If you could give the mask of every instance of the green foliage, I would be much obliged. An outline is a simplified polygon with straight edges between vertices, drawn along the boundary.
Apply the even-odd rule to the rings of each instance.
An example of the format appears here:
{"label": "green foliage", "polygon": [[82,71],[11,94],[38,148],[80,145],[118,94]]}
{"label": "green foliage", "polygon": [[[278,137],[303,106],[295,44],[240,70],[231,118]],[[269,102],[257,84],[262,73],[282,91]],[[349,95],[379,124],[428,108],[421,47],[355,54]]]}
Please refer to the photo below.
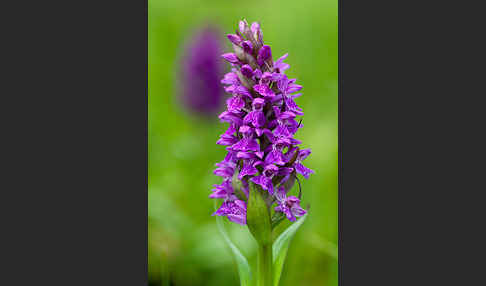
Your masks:
{"label": "green foliage", "polygon": [[[308,214],[306,214],[285,230],[273,243],[271,250],[273,259],[273,285],[278,286],[289,246],[292,239],[301,225],[302,225]],[[218,216],[216,216],[217,225],[218,229],[231,251],[238,270],[241,286],[253,286],[257,284],[257,282],[254,276],[252,276],[251,268],[248,262],[248,260],[231,240],[225,228],[225,218]],[[216,203],[215,208],[216,210]]]}
{"label": "green foliage", "polygon": [[[292,240],[300,226],[303,224],[308,214],[306,214],[288,227],[273,243],[271,250],[273,259],[273,265],[272,269],[273,273],[273,285],[278,286],[289,247]],[[240,279],[240,286],[254,286],[257,282],[251,274],[250,266],[247,259],[238,248],[230,239],[224,227],[224,218],[217,216],[216,219],[219,230],[225,241],[231,250],[236,263]],[[250,193],[250,200],[252,196]]]}
{"label": "green foliage", "polygon": [[273,262],[274,286],[278,286],[283,267],[289,246],[291,241],[299,227],[301,226],[308,214],[306,214],[299,219],[284,231],[275,241],[272,248],[273,254]]}
{"label": "green foliage", "polygon": [[248,261],[235,244],[231,240],[228,235],[225,229],[223,219],[225,218],[216,215],[216,218],[218,229],[227,244],[231,250],[235,261],[237,266],[241,286],[250,286],[251,278],[251,270]]}

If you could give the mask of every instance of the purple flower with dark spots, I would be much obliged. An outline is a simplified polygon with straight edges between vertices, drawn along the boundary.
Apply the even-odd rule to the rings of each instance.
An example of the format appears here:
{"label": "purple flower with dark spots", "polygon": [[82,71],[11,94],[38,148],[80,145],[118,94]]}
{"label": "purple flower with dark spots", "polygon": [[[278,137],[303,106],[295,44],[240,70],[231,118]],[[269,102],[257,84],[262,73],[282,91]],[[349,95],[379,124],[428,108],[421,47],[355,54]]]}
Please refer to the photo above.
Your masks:
{"label": "purple flower with dark spots", "polygon": [[299,150],[297,156],[295,163],[294,161],[294,166],[297,172],[298,173],[302,175],[307,179],[310,175],[312,173],[314,173],[314,171],[304,166],[301,162],[306,158],[307,158],[311,151],[310,149],[305,149],[303,150]]}
{"label": "purple flower with dark spots", "polygon": [[241,85],[231,85],[226,87],[225,86],[225,91],[229,93],[231,93],[235,95],[242,95],[247,97],[251,99],[252,98],[251,94],[247,88]]}
{"label": "purple flower with dark spots", "polygon": [[233,190],[232,185],[230,180],[226,179],[227,180],[224,180],[222,184],[218,185],[214,185],[213,193],[210,196],[210,198],[226,198],[233,194],[234,191]]}
{"label": "purple flower with dark spots", "polygon": [[266,121],[263,111],[259,110],[253,110],[245,116],[243,123],[246,124],[247,124],[251,123],[255,128],[259,128],[264,126]]}
{"label": "purple flower with dark spots", "polygon": [[253,151],[258,152],[260,147],[256,139],[254,138],[242,138],[241,140],[234,144],[231,148],[235,151]]}
{"label": "purple flower with dark spots", "polygon": [[239,96],[233,96],[227,100],[227,105],[228,111],[233,112],[239,112],[245,105],[245,101]]}
{"label": "purple flower with dark spots", "polygon": [[213,27],[206,27],[195,32],[190,41],[186,46],[182,55],[180,65],[181,66],[178,87],[181,101],[187,109],[197,114],[212,116],[219,111],[222,105],[224,91],[219,83],[221,77],[224,71],[223,66],[223,62],[220,57],[222,46],[219,32]]}
{"label": "purple flower with dark spots", "polygon": [[239,80],[237,74],[233,72],[231,72],[226,74],[225,74],[224,78],[221,81],[221,83],[230,85],[237,85],[239,84]]}
{"label": "purple flower with dark spots", "polygon": [[300,203],[300,199],[294,196],[286,197],[286,192],[284,188],[280,188],[276,193],[276,197],[279,205],[275,207],[275,211],[284,213],[290,221],[296,221],[296,217],[302,216],[307,212],[301,208]]}
{"label": "purple flower with dark spots", "polygon": [[214,170],[214,172],[213,173],[218,176],[220,176],[226,178],[233,176],[235,169],[236,165],[235,162],[230,161],[226,159],[219,163],[214,164],[218,167],[218,168]]}
{"label": "purple flower with dark spots", "polygon": [[[258,173],[258,171],[255,166],[255,163],[259,162],[254,159],[252,160],[245,160],[243,167],[238,176],[238,179],[242,180],[243,178],[244,177],[248,175],[254,175]],[[253,154],[251,153],[245,153],[248,154]],[[246,158],[244,159],[248,159],[250,158]]]}
{"label": "purple flower with dark spots", "polygon": [[264,97],[271,97],[275,96],[275,95],[274,91],[271,90],[268,85],[264,84],[258,84],[253,87],[254,90],[258,92],[258,93]]}
{"label": "purple flower with dark spots", "polygon": [[275,146],[276,145],[272,145],[272,149],[271,150],[268,154],[265,159],[265,163],[268,164],[273,164],[280,165],[282,166],[286,164],[284,157],[282,153],[282,150],[280,150],[273,146]]}
{"label": "purple flower with dark spots", "polygon": [[239,139],[235,134],[236,131],[233,125],[230,125],[226,132],[221,135],[220,138],[217,142],[218,143],[216,144],[229,146],[234,144],[238,142],[239,140]]}
{"label": "purple flower with dark spots", "polygon": [[231,112],[227,111],[225,111],[219,115],[219,117],[221,121],[230,123],[234,126],[240,126],[242,122],[242,120],[240,116],[240,113]]}
{"label": "purple flower with dark spots", "polygon": [[261,175],[251,178],[251,181],[255,183],[256,184],[261,186],[263,190],[267,190],[271,196],[272,194],[273,196],[274,190],[272,180],[273,177],[277,174],[279,170],[278,167],[272,164],[270,164],[265,166]]}
{"label": "purple flower with dark spots", "polygon": [[246,204],[243,200],[238,200],[234,195],[233,198],[226,200],[217,211],[212,214],[214,215],[225,216],[231,221],[242,225],[246,225]]}
{"label": "purple flower with dark spots", "polygon": [[255,98],[252,103],[253,112],[254,111],[263,111],[263,108],[265,104],[265,100],[262,98]]}
{"label": "purple flower with dark spots", "polygon": [[284,213],[289,220],[294,221],[306,212],[300,206],[300,197],[287,196],[299,174],[307,179],[314,171],[304,166],[302,162],[310,153],[310,149],[301,149],[297,146],[303,143],[294,137],[299,128],[304,125],[296,118],[303,115],[302,109],[293,101],[301,94],[294,94],[302,89],[302,86],[295,83],[296,79],[290,79],[283,73],[290,66],[283,62],[287,57],[288,53],[273,62],[270,46],[264,44],[262,30],[258,23],[249,24],[243,19],[235,34],[227,35],[235,52],[222,54],[222,58],[229,62],[232,68],[220,82],[225,85],[224,91],[232,95],[226,100],[227,110],[220,114],[221,121],[229,123],[229,127],[220,137],[216,144],[225,145],[228,153],[224,160],[216,165],[215,175],[223,177],[223,183],[214,186],[211,198],[223,199],[223,205],[213,214],[227,217],[231,221],[241,224],[246,223],[246,210],[250,192],[256,188],[266,196],[267,207],[278,204],[273,210],[277,213]]}

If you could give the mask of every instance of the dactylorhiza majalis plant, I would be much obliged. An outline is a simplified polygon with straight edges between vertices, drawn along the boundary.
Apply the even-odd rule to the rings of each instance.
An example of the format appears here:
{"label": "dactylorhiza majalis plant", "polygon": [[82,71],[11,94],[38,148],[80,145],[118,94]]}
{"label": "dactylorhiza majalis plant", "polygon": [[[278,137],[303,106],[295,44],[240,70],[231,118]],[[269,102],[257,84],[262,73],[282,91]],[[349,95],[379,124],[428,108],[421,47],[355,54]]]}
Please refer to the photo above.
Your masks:
{"label": "dactylorhiza majalis plant", "polygon": [[[295,83],[296,79],[289,79],[284,72],[290,66],[284,62],[288,55],[284,55],[277,60],[273,60],[270,46],[264,44],[262,31],[259,24],[255,22],[249,25],[246,20],[241,20],[235,34],[226,35],[233,45],[234,53],[223,53],[222,57],[231,64],[232,68],[220,82],[225,85],[225,91],[233,95],[227,101],[227,108],[219,117],[221,121],[229,123],[229,127],[221,136],[217,144],[226,146],[227,154],[223,161],[216,164],[217,168],[213,173],[223,178],[223,183],[215,185],[210,198],[223,199],[222,204],[213,215],[217,215],[221,227],[221,217],[225,216],[232,222],[242,225],[246,225],[258,244],[258,272],[255,280],[251,276],[247,261],[234,245],[230,245],[237,259],[242,286],[254,283],[258,285],[277,285],[289,243],[291,238],[305,217],[293,224],[273,242],[271,230],[285,218],[294,222],[300,217],[306,215],[306,211],[300,206],[301,192],[297,174],[307,178],[314,171],[304,166],[301,162],[311,153],[310,149],[300,149],[301,141],[294,138],[294,134],[304,126],[296,118],[303,115],[302,109],[293,100],[302,94],[293,94],[303,88]],[[288,195],[296,180],[299,184],[299,197]]]}

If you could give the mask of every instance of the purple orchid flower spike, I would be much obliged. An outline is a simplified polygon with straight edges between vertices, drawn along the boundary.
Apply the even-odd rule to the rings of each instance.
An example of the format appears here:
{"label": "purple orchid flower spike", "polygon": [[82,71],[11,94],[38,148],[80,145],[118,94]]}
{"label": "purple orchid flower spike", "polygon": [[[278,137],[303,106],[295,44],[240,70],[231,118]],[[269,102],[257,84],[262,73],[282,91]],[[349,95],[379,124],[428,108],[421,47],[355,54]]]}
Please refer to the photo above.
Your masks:
{"label": "purple orchid flower spike", "polygon": [[314,171],[304,166],[302,162],[310,153],[310,149],[301,149],[297,146],[303,142],[293,137],[302,125],[298,117],[303,115],[302,109],[293,100],[302,94],[294,94],[301,90],[303,86],[296,84],[296,79],[290,79],[283,73],[291,66],[283,61],[289,56],[285,54],[277,60],[273,61],[271,48],[263,42],[263,34],[260,24],[255,22],[250,25],[246,20],[241,20],[235,33],[226,36],[233,46],[233,51],[220,56],[230,64],[231,70],[219,81],[225,86],[224,90],[231,95],[226,100],[226,110],[219,115],[220,121],[229,123],[228,128],[215,143],[225,146],[228,153],[224,160],[216,164],[215,175],[222,177],[222,183],[214,186],[210,198],[223,199],[223,204],[213,215],[226,216],[230,221],[240,224],[250,223],[246,217],[253,191],[257,189],[265,197],[265,207],[278,213],[284,213],[289,220],[294,222],[296,218],[306,213],[299,205],[301,199],[288,195],[298,174],[307,179]]}
{"label": "purple orchid flower spike", "polygon": [[[301,162],[311,154],[310,149],[302,149],[298,146],[303,143],[294,137],[298,130],[303,127],[301,117],[304,113],[294,100],[300,95],[301,85],[296,84],[296,79],[290,79],[283,73],[291,66],[283,61],[289,56],[285,54],[277,60],[273,61],[271,48],[264,43],[262,30],[260,24],[254,21],[250,26],[246,20],[241,20],[235,33],[226,35],[233,47],[233,52],[223,54],[222,58],[230,64],[231,70],[219,81],[225,86],[224,90],[231,95],[226,100],[226,110],[219,115],[220,121],[229,123],[228,129],[222,134],[216,143],[225,147],[228,152],[224,160],[216,164],[215,175],[222,177],[222,183],[213,187],[210,198],[222,200],[220,207],[213,215],[226,217],[229,221],[246,226],[258,244],[257,285],[264,286],[275,285],[272,263],[273,249],[272,229],[286,218],[291,221],[296,221],[298,217],[303,217],[291,227],[295,229],[304,222],[306,211],[300,205],[302,194],[298,175],[307,179],[314,171],[304,166]],[[296,180],[299,184],[299,197],[290,195]],[[277,241],[286,233],[284,232]]]}

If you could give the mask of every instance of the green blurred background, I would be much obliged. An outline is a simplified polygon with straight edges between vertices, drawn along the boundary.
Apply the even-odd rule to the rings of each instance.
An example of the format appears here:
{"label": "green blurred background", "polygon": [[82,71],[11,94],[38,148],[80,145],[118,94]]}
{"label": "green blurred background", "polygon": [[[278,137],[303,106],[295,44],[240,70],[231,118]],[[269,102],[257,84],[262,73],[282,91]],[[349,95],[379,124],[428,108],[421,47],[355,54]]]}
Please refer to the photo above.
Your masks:
{"label": "green blurred background", "polygon": [[[190,31],[208,21],[219,26],[222,33],[233,33],[240,19],[245,18],[250,22],[259,21],[263,30],[265,44],[271,45],[274,60],[288,51],[289,55],[286,62],[292,66],[286,73],[304,87],[301,96],[295,100],[304,111],[303,122],[304,126],[295,136],[303,142],[302,148],[311,148],[313,152],[306,160],[305,165],[317,172],[307,180],[302,179],[303,197],[303,206],[310,204],[309,216],[292,241],[280,285],[337,285],[337,255],[338,223],[337,215],[338,129],[338,102],[337,91],[338,63],[337,59],[338,47],[337,0],[264,1],[194,0],[149,0],[148,7],[148,114],[149,172],[148,183],[149,285],[239,285],[237,270],[230,252],[217,229],[215,219],[211,215],[214,210],[214,201],[208,198],[213,184],[220,183],[222,179],[212,174],[215,163],[221,161],[226,153],[223,146],[214,144],[226,129],[228,123],[220,123],[215,115],[213,120],[194,117],[182,109],[177,98],[176,76],[182,48]],[[245,227],[233,224],[226,224],[231,237],[247,256],[254,257],[256,245]],[[225,42],[225,50],[230,51],[230,42]],[[288,226],[288,222],[280,226],[279,231]]]}

